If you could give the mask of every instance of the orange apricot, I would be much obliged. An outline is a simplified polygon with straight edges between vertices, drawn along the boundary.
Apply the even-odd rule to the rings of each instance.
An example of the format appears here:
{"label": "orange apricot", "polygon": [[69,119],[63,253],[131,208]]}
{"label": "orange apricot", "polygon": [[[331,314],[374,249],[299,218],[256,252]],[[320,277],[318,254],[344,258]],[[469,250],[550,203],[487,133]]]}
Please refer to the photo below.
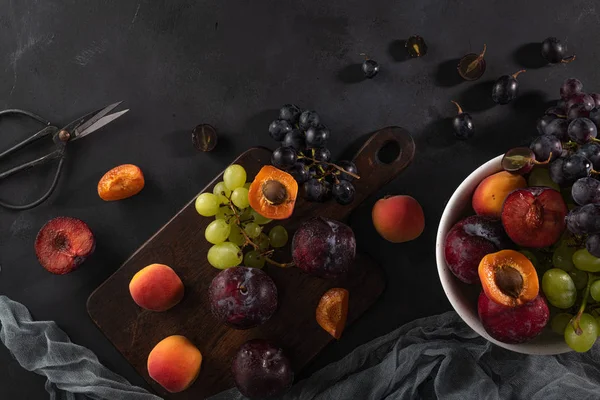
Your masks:
{"label": "orange apricot", "polygon": [[529,302],[536,298],[539,292],[539,282],[536,270],[532,263],[526,256],[519,252],[514,250],[501,250],[501,251],[484,256],[479,265],[478,272],[484,292],[488,298],[498,304],[510,307],[515,307]]}
{"label": "orange apricot", "polygon": [[401,243],[415,239],[420,236],[424,229],[424,214],[421,205],[412,196],[399,195],[395,196],[387,196],[377,201],[372,210],[372,219],[374,226],[379,234],[385,239],[394,243]]}
{"label": "orange apricot", "polygon": [[489,176],[480,182],[473,195],[472,200],[472,207],[478,215],[489,216],[499,218],[501,214],[504,201],[511,192],[515,190],[527,187],[527,181],[520,175],[514,174],[504,171]]}
{"label": "orange apricot", "polygon": [[97,190],[100,198],[106,201],[112,201],[124,199],[133,196],[142,190],[145,184],[144,176],[140,168],[131,164],[125,164],[116,167],[107,172],[99,181]]}
{"label": "orange apricot", "polygon": [[199,374],[202,362],[202,355],[196,346],[183,336],[178,335],[174,335],[166,338],[159,342],[148,355],[147,366],[149,376],[167,390],[172,393],[180,392],[190,387],[197,378]]}
{"label": "orange apricot", "polygon": [[293,211],[298,191],[298,185],[295,179],[288,173],[270,165],[265,165],[259,172],[250,186],[248,196],[250,206],[258,213],[263,216],[270,219],[285,219],[291,216]]}
{"label": "orange apricot", "polygon": [[153,311],[165,311],[171,308],[180,302],[184,295],[184,287],[181,280],[174,270],[167,266],[162,264],[151,264],[136,273],[131,280],[129,286],[130,293],[136,304],[143,308]]}
{"label": "orange apricot", "polygon": [[316,319],[318,324],[326,331],[336,339],[340,338],[345,327],[347,318],[348,308],[349,293],[346,289],[340,288],[332,288],[325,293],[321,298],[316,311]]}

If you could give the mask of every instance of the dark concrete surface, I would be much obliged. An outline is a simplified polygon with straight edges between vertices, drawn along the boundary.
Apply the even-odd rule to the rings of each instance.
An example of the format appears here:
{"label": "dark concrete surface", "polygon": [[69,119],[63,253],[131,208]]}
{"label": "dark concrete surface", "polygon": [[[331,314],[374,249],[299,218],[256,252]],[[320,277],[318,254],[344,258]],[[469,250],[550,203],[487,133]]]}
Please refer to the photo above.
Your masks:
{"label": "dark concrete surface", "polygon": [[[237,155],[255,144],[273,147],[266,128],[282,104],[292,102],[318,111],[332,132],[331,149],[337,157],[356,149],[370,131],[389,125],[401,125],[413,134],[418,148],[414,162],[401,176],[357,210],[351,220],[360,247],[384,266],[389,286],[377,305],[318,357],[307,373],[347,354],[350,350],[411,320],[451,309],[438,281],[434,253],[435,231],[446,201],[463,178],[478,165],[513,146],[527,143],[535,131],[535,120],[558,94],[560,83],[571,75],[581,78],[589,91],[599,90],[598,15],[595,1],[488,1],[466,0],[380,1],[151,1],[1,0],[0,11],[0,108],[27,108],[59,124],[120,99],[131,111],[107,128],[71,145],[67,163],[57,191],[48,201],[34,210],[19,212],[0,211],[0,292],[26,305],[37,320],[55,320],[75,342],[94,350],[103,363],[135,384],[146,385],[89,319],[84,306],[87,298],[118,266]],[[53,276],[39,266],[32,246],[36,233],[46,221],[61,214],[85,219],[97,236],[97,251],[79,270],[66,276]],[[379,197],[388,194],[410,194],[420,201],[426,213],[426,231],[413,243],[393,245],[378,237],[370,221],[370,208]],[[122,202],[106,203],[97,198],[96,183],[106,170],[123,163],[137,163],[146,174],[147,186],[139,196]],[[0,348],[0,399],[45,399],[44,379],[21,369],[4,348]],[[44,168],[0,184],[0,198],[20,202],[41,193],[52,172]],[[494,106],[490,99],[490,81],[525,67],[529,70],[520,76],[520,98],[508,106]],[[569,65],[543,66],[539,61],[539,42],[549,35],[564,39],[578,59]],[[487,72],[479,81],[468,83],[457,80],[454,68],[460,55],[478,51],[487,43]],[[454,140],[449,119],[456,113],[450,100],[458,100],[474,117],[477,135],[467,143]],[[211,154],[200,154],[191,147],[190,130],[199,123],[211,123],[221,132],[221,143]],[[15,119],[0,120],[0,145],[6,147],[37,127]],[[405,59],[400,42],[412,34],[424,36],[430,48],[423,59]],[[382,72],[373,80],[360,80],[360,53],[367,53],[382,64]],[[15,162],[50,148],[46,146],[21,155]]]}

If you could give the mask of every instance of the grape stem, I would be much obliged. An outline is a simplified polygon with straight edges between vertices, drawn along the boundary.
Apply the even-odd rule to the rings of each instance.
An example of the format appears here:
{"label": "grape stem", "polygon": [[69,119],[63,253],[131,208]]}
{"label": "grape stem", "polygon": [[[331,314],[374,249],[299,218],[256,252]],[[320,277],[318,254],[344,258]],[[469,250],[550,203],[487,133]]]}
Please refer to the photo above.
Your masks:
{"label": "grape stem", "polygon": [[484,57],[487,48],[485,43],[483,46],[483,50],[478,56],[478,57],[469,64],[466,71],[467,74],[476,69],[478,65],[478,64]]}
{"label": "grape stem", "polygon": [[534,159],[532,159],[532,162],[536,165],[544,165],[549,164],[552,158],[553,153],[551,152],[550,152],[547,160],[546,160],[542,162],[538,161]]}
{"label": "grape stem", "polygon": [[457,111],[459,115],[463,113],[463,111],[460,105],[455,101],[451,100],[451,104],[452,103],[457,106],[458,111]]}
{"label": "grape stem", "polygon": [[520,70],[513,74],[512,76],[515,80],[521,73],[527,72],[525,71],[527,70],[523,69],[521,70]]}
{"label": "grape stem", "polygon": [[575,60],[576,59],[576,55],[574,53],[574,55],[567,57],[561,60],[561,63],[569,63]]}
{"label": "grape stem", "polygon": [[593,281],[594,276],[590,273],[588,273],[588,281],[585,290],[583,294],[583,299],[577,314],[572,320],[573,327],[576,334],[580,335],[583,333],[579,324],[581,317],[585,310],[587,303],[588,298],[590,291],[591,284]]}
{"label": "grape stem", "polygon": [[318,164],[324,164],[335,168],[336,169],[349,175],[356,179],[360,179],[360,176],[351,172],[347,171],[341,167],[333,163],[322,161],[317,160],[311,157],[309,157],[305,155],[302,155],[297,157],[301,159],[303,158]]}

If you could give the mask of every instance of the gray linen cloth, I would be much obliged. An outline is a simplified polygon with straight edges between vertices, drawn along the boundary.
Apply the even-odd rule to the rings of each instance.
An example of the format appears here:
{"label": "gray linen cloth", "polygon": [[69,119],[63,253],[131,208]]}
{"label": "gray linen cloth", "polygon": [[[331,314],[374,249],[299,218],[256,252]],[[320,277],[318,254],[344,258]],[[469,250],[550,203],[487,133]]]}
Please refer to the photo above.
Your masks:
{"label": "gray linen cloth", "polygon": [[52,400],[108,399],[113,400],[127,399],[136,400],[160,400],[161,398],[151,394],[141,388],[133,386],[123,378],[104,367],[90,350],[71,342],[69,338],[54,322],[44,321],[33,321],[29,312],[25,306],[4,296],[0,296],[0,339],[23,368],[47,377],[46,388]]}

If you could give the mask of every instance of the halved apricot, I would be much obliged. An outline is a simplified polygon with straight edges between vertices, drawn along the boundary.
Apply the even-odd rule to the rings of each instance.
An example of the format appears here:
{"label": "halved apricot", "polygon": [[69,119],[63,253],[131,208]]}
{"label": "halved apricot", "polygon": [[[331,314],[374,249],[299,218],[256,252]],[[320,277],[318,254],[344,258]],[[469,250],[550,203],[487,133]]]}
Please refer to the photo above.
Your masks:
{"label": "halved apricot", "polygon": [[325,293],[321,298],[316,311],[316,319],[318,324],[326,331],[336,339],[340,338],[345,327],[347,318],[349,293],[346,289],[340,288],[332,288]]}
{"label": "halved apricot", "polygon": [[503,250],[498,252],[486,255],[481,261],[478,268],[478,272],[484,292],[488,298],[496,303],[510,307],[515,307],[526,303],[536,298],[539,292],[539,283],[537,273],[534,266],[528,258],[520,252],[513,250]]}
{"label": "halved apricot", "polygon": [[97,188],[100,198],[106,201],[110,201],[121,200],[132,196],[140,192],[143,188],[145,184],[144,176],[140,168],[135,165],[129,164],[124,164],[116,167],[107,172],[100,180]]}
{"label": "halved apricot", "polygon": [[266,164],[259,172],[250,186],[248,196],[250,205],[256,212],[265,217],[271,219],[285,219],[291,216],[293,211],[298,191],[298,185],[296,181],[290,174],[272,166]]}

